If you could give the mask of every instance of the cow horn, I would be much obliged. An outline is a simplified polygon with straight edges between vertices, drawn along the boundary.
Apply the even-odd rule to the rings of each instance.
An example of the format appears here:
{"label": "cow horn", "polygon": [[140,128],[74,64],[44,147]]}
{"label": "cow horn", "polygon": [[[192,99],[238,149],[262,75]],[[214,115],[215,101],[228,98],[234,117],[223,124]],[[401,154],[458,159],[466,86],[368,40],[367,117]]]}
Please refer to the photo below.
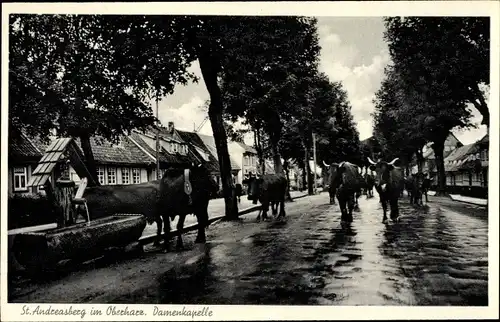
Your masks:
{"label": "cow horn", "polygon": [[324,166],[328,168],[329,167],[331,166],[327,164],[326,164],[324,160],[323,161]]}
{"label": "cow horn", "polygon": [[200,168],[202,164],[200,163],[196,166],[199,168]]}
{"label": "cow horn", "polygon": [[397,161],[400,159],[398,158],[396,158],[389,163],[391,165],[392,165]]}
{"label": "cow horn", "polygon": [[367,157],[367,158],[370,163],[370,164],[375,165],[377,164],[369,157]]}

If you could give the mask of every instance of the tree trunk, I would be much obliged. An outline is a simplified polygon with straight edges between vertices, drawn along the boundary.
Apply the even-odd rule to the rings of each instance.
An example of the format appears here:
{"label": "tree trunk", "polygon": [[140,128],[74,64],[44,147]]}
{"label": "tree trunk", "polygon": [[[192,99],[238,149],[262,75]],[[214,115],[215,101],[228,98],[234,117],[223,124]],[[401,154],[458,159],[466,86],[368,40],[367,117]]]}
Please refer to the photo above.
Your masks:
{"label": "tree trunk", "polygon": [[307,174],[306,176],[307,171],[305,163],[304,162],[304,166],[301,168],[302,172],[302,179],[300,184],[301,190],[299,191],[303,191],[307,189]]}
{"label": "tree trunk", "polygon": [[313,195],[314,194],[312,177],[311,175],[311,171],[309,161],[309,151],[307,147],[303,143],[304,147],[305,154],[304,159],[305,167],[305,178],[306,178],[308,194],[311,195]]}
{"label": "tree trunk", "polygon": [[446,177],[444,163],[444,158],[443,154],[444,150],[444,139],[434,141],[432,147],[434,151],[436,166],[438,178],[436,196],[444,196],[446,192]]}
{"label": "tree trunk", "polygon": [[290,193],[290,183],[289,168],[289,164],[288,160],[284,160],[283,167],[286,175],[287,185],[285,197],[285,200],[289,201],[293,201],[293,200]]}
{"label": "tree trunk", "polygon": [[199,58],[201,72],[210,96],[210,104],[208,113],[212,128],[217,151],[225,203],[225,213],[226,219],[236,219],[238,216],[238,210],[237,199],[235,196],[235,188],[232,180],[230,159],[227,144],[227,137],[224,126],[223,115],[223,108],[221,92],[217,80],[219,62],[208,54],[201,54]]}
{"label": "tree trunk", "polygon": [[270,134],[271,138],[271,146],[273,158],[274,168],[276,174],[283,174],[283,167],[281,161],[281,157],[279,153],[279,146],[278,148],[279,140],[279,135],[276,133],[272,133]]}
{"label": "tree trunk", "polygon": [[257,152],[258,159],[261,173],[262,175],[265,174],[265,164],[264,155],[261,142],[260,129],[261,128],[258,128],[254,130],[254,139]]}
{"label": "tree trunk", "polygon": [[90,141],[90,135],[87,133],[80,134],[80,136],[81,145],[85,158],[85,164],[93,180],[88,180],[88,185],[89,187],[93,185],[92,181],[96,183],[96,185],[100,185],[98,178],[97,172],[97,168]]}

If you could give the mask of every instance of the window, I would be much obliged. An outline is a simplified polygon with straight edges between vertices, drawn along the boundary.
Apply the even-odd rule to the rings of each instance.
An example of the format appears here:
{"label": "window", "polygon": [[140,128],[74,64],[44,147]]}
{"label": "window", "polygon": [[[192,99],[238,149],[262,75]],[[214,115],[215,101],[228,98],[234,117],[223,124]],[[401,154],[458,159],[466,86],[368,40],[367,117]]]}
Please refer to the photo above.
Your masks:
{"label": "window", "polygon": [[122,184],[130,184],[130,169],[128,168],[122,168]]}
{"label": "window", "polygon": [[106,184],[105,183],[105,179],[104,168],[102,167],[98,167],[97,171],[99,183],[102,185]]}
{"label": "window", "polygon": [[136,168],[132,169],[132,174],[133,184],[137,184],[140,183],[140,169]]}
{"label": "window", "polygon": [[13,169],[14,177],[14,191],[26,191],[27,189],[27,168],[25,167],[16,167]]}
{"label": "window", "polygon": [[111,185],[115,185],[116,183],[116,168],[112,167],[108,167],[107,176],[107,184]]}
{"label": "window", "polygon": [[482,150],[480,154],[481,154],[481,160],[484,161],[488,161],[488,151],[486,150]]}
{"label": "window", "polygon": [[249,156],[244,156],[244,164],[245,166],[249,166],[250,165],[249,162]]}

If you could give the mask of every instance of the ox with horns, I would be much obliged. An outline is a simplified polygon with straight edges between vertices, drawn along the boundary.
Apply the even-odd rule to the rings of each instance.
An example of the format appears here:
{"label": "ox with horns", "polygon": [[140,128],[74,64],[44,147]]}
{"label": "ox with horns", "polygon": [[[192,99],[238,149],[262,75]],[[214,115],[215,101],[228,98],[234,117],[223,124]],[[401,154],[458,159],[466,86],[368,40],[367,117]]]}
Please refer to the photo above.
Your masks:
{"label": "ox with horns", "polygon": [[363,179],[360,173],[359,168],[357,165],[347,162],[341,162],[340,164],[332,163],[329,167],[324,163],[330,170],[329,186],[330,198],[330,202],[334,204],[334,198],[337,197],[341,213],[341,220],[344,222],[352,222],[353,219],[352,214],[354,208],[358,206],[358,199],[361,193],[361,189],[363,185]]}
{"label": "ox with horns", "polygon": [[398,201],[401,193],[404,188],[404,179],[402,170],[394,165],[400,158],[396,158],[390,162],[382,161],[375,162],[368,157],[368,160],[370,164],[370,170],[375,171],[375,187],[380,197],[380,202],[382,203],[383,213],[383,222],[387,222],[387,204],[390,203],[390,217],[392,221],[397,221],[399,217]]}

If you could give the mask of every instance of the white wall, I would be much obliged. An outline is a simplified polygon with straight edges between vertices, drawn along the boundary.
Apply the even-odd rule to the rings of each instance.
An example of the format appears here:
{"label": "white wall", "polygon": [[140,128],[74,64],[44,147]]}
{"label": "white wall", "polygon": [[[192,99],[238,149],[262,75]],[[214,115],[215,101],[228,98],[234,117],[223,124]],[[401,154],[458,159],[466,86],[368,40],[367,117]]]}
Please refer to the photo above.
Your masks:
{"label": "white wall", "polygon": [[239,171],[236,179],[237,183],[242,183],[244,173],[243,158],[244,149],[238,144],[234,142],[228,142],[228,152],[231,159],[238,165],[241,170]]}

